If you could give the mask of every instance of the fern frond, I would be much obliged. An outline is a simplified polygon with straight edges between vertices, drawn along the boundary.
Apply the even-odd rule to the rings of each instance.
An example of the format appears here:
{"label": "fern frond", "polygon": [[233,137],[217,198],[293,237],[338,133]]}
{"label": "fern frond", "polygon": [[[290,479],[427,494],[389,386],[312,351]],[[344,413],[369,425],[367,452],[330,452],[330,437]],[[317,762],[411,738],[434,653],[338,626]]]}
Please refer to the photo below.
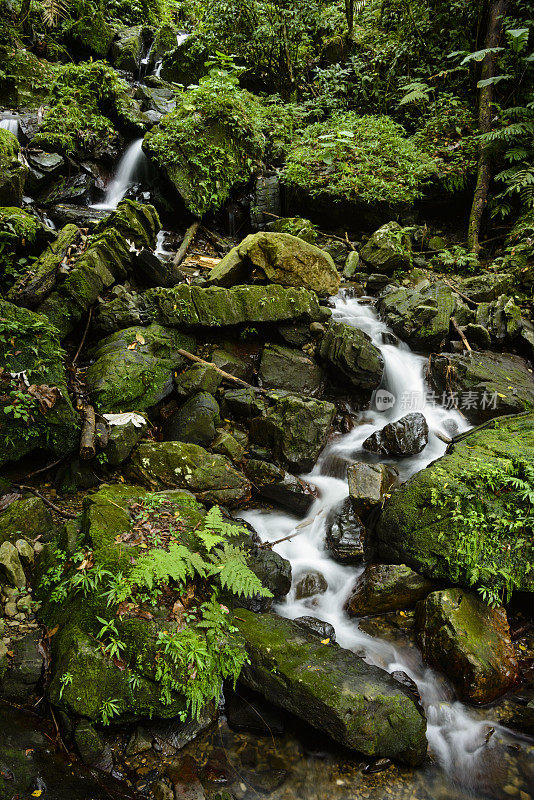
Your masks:
{"label": "fern frond", "polygon": [[257,595],[264,597],[272,597],[272,593],[268,589],[264,588],[260,580],[246,563],[246,555],[242,549],[227,543],[224,548],[215,550],[211,555],[212,565],[211,574],[217,578],[223,588],[238,596],[250,597]]}
{"label": "fern frond", "polygon": [[60,20],[66,18],[68,11],[68,4],[63,0],[41,0],[43,21],[47,27],[54,27],[58,24]]}
{"label": "fern frond", "polygon": [[130,580],[131,584],[145,585],[151,590],[156,584],[165,583],[171,580],[178,584],[184,584],[188,578],[194,578],[197,574],[201,577],[205,577],[207,565],[202,556],[198,553],[190,551],[187,547],[177,544],[172,544],[168,551],[160,548],[155,549],[145,556],[140,558],[130,574]]}

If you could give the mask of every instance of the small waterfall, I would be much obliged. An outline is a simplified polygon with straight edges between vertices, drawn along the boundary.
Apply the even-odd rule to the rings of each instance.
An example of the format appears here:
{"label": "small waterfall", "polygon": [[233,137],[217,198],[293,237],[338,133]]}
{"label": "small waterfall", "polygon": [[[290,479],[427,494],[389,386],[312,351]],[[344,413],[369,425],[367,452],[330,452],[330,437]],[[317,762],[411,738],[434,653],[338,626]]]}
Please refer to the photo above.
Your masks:
{"label": "small waterfall", "polygon": [[146,157],[142,150],[142,145],[143,139],[139,138],[132,143],[126,150],[120,159],[116,168],[115,174],[108,186],[106,192],[104,199],[101,203],[91,205],[92,208],[106,210],[114,210],[126,194],[129,188],[138,180],[142,179],[146,175],[147,163]]}
{"label": "small waterfall", "polygon": [[187,40],[191,35],[190,33],[183,31],[184,32],[179,32],[177,35],[177,47],[181,47]]}
{"label": "small waterfall", "polygon": [[18,118],[14,117],[9,117],[0,120],[0,128],[10,131],[14,136],[18,138],[19,130],[19,122]]}
{"label": "small waterfall", "polygon": [[[425,359],[411,352],[405,344],[389,344],[396,339],[371,307],[342,295],[336,298],[334,318],[365,331],[382,353],[385,367],[382,385],[375,393],[371,406],[376,410],[361,411],[359,423],[353,430],[326,447],[314,469],[305,479],[319,488],[320,496],[307,515],[309,521],[303,532],[294,538],[277,545],[276,550],[291,562],[294,576],[312,570],[322,572],[328,584],[327,591],[314,597],[312,606],[309,601],[296,599],[294,588],[276,610],[288,618],[311,615],[333,624],[340,645],[356,652],[368,661],[390,672],[403,669],[417,684],[428,721],[427,735],[430,751],[437,762],[451,780],[474,785],[484,773],[486,760],[497,757],[492,752],[494,736],[487,742],[488,727],[498,727],[495,723],[483,718],[456,701],[448,683],[424,664],[418,651],[411,647],[402,648],[368,635],[359,629],[357,620],[348,618],[342,607],[363,567],[344,566],[332,560],[325,548],[325,523],[329,512],[348,496],[348,484],[331,465],[344,458],[349,462],[374,458],[362,448],[363,441],[374,431],[414,410],[420,410],[426,417],[430,432],[428,445],[420,455],[399,460],[396,464],[404,480],[444,453],[445,445],[436,433],[449,435],[469,428],[459,411],[446,409],[439,405],[426,402],[428,391],[424,377]],[[263,541],[276,541],[295,532],[298,520],[282,512],[247,511],[242,515],[255,529]],[[377,410],[384,393],[391,396],[386,411]]]}
{"label": "small waterfall", "polygon": [[161,76],[161,72],[163,64],[163,60],[158,60],[155,65],[153,75],[154,73],[154,76],[159,78]]}

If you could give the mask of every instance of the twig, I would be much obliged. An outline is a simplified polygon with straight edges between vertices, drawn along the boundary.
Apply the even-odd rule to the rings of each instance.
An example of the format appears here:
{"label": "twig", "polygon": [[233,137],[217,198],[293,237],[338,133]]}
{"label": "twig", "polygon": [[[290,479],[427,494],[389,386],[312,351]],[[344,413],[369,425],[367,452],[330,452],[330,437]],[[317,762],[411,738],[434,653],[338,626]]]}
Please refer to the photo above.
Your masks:
{"label": "twig", "polygon": [[89,328],[92,316],[93,310],[93,306],[89,310],[88,316],[85,328],[79,346],[73,359],[72,360],[72,364],[75,365],[85,342]]}
{"label": "twig", "polygon": [[51,469],[59,464],[64,460],[65,456],[54,462],[32,472],[27,475],[26,480],[47,471]]}
{"label": "twig", "polygon": [[34,488],[24,485],[13,483],[14,487],[22,491],[27,491],[42,499],[45,504],[57,513],[67,518],[72,519],[77,518],[77,515],[62,509],[58,506],[53,503]]}
{"label": "twig", "polygon": [[81,435],[80,444],[80,457],[84,460],[89,460],[95,457],[96,453],[96,425],[95,412],[93,406],[89,405],[86,405],[84,411],[84,418]]}
{"label": "twig", "polygon": [[189,352],[182,349],[177,349],[177,352],[187,358],[195,362],[203,364],[212,368],[226,379],[246,387],[257,393],[264,394],[268,394],[267,391],[259,387],[253,386],[245,381],[230,374],[221,369],[211,362],[209,362]]}
{"label": "twig", "polygon": [[436,431],[435,434],[437,438],[438,438],[446,444],[448,445],[452,443],[452,439],[450,438],[438,431]]}
{"label": "twig", "polygon": [[465,347],[469,351],[473,351],[464,333],[461,329],[454,317],[451,317],[451,322],[454,328],[460,337]]}
{"label": "twig", "polygon": [[187,230],[180,246],[173,260],[173,267],[178,267],[183,260],[201,224],[201,220],[195,220]]}
{"label": "twig", "polygon": [[223,239],[216,234],[212,231],[208,229],[205,225],[201,225],[201,230],[205,235],[211,242],[220,255],[226,254],[227,248],[223,243]]}
{"label": "twig", "polygon": [[287,536],[273,542],[264,542],[259,545],[260,548],[270,548],[283,542],[291,539],[304,532],[304,529],[308,527],[322,512],[321,511],[313,517],[308,518],[296,526],[295,532]]}
{"label": "twig", "polygon": [[481,304],[473,300],[461,292],[450,282],[443,276],[442,281],[451,287],[456,294],[457,294],[469,303],[473,304],[476,308]]}

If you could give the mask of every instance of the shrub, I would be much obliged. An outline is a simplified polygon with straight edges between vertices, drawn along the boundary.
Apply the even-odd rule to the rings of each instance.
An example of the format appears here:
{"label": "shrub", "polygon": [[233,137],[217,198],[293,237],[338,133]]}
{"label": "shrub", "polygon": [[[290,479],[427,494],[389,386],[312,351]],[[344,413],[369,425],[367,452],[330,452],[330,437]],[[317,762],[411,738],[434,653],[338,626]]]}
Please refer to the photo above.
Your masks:
{"label": "shrub", "polygon": [[313,124],[304,129],[295,139],[287,154],[287,163],[284,174],[285,180],[288,184],[305,189],[313,195],[328,195],[337,200],[361,201],[365,203],[386,202],[390,203],[411,202],[420,196],[422,184],[434,169],[432,160],[417,148],[413,141],[405,137],[403,128],[385,116],[359,116],[349,113],[335,116],[327,122]]}

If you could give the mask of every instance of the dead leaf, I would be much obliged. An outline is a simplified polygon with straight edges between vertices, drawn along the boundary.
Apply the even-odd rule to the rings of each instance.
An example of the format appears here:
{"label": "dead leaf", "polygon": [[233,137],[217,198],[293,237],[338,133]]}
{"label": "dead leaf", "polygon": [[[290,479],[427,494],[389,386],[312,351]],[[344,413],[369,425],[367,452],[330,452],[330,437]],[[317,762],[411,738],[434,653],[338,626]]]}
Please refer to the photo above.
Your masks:
{"label": "dead leaf", "polygon": [[321,644],[322,644],[326,645],[330,643],[330,638],[326,638],[322,640],[321,639]]}
{"label": "dead leaf", "polygon": [[56,625],[51,629],[47,631],[47,634],[49,638],[50,638],[56,634],[59,629],[59,625]]}
{"label": "dead leaf", "polygon": [[42,385],[30,385],[27,390],[28,394],[33,397],[38,401],[41,413],[46,414],[46,412],[54,406],[57,400],[61,398],[61,391],[56,387],[51,387],[44,384]]}
{"label": "dead leaf", "polygon": [[132,343],[128,345],[127,349],[131,350],[135,350],[137,346],[137,342],[132,342]]}
{"label": "dead leaf", "polygon": [[145,344],[145,339],[141,333],[139,332],[137,332],[135,337],[137,341],[138,342],[142,345]]}

